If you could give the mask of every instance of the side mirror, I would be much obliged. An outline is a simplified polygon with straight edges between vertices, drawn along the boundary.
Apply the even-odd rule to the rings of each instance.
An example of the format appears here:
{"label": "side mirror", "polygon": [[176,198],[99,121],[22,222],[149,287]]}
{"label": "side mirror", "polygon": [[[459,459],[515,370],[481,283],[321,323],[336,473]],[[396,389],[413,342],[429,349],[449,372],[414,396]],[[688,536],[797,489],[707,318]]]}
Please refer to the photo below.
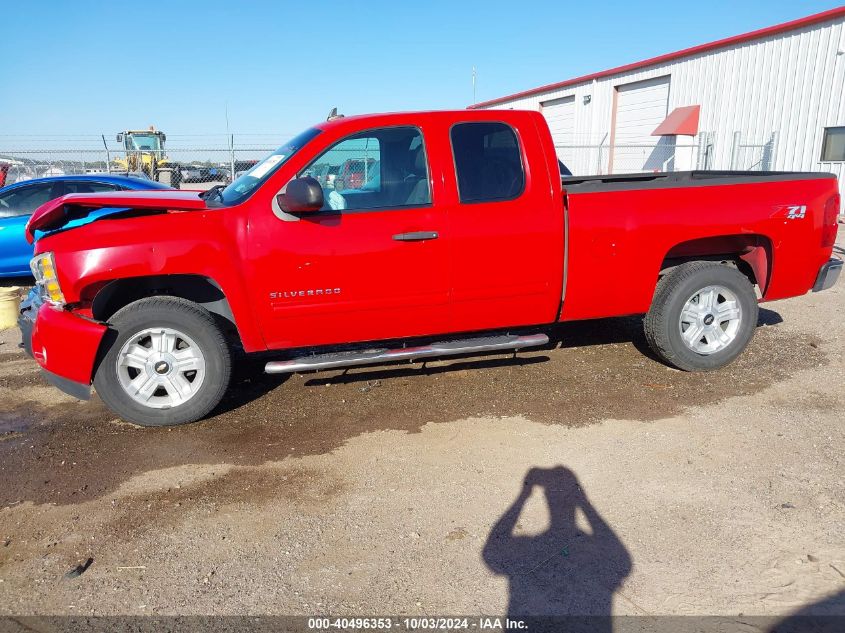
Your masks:
{"label": "side mirror", "polygon": [[277,201],[281,209],[289,213],[307,213],[319,211],[324,206],[324,198],[323,191],[317,180],[311,177],[304,177],[291,180],[285,188],[285,192],[277,195]]}
{"label": "side mirror", "polygon": [[123,134],[117,134],[116,136],[116,140],[119,144],[120,143],[123,141]]}

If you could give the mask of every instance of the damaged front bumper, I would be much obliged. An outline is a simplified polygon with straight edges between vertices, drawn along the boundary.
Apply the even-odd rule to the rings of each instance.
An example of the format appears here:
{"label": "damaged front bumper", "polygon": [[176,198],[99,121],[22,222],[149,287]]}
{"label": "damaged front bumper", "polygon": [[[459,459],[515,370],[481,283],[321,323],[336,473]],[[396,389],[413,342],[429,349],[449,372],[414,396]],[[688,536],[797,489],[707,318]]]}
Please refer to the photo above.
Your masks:
{"label": "damaged front bumper", "polygon": [[37,285],[21,303],[18,321],[22,339],[21,346],[41,367],[44,377],[52,384],[71,396],[85,400],[90,398],[91,384],[100,344],[108,326],[78,316],[62,308],[45,302]]}

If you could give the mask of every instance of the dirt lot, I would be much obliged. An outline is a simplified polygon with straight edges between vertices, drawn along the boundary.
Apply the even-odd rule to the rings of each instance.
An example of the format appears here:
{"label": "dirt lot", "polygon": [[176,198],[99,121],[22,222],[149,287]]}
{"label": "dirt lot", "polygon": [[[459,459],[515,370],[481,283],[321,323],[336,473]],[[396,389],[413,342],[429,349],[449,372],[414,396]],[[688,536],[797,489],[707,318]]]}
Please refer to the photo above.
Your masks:
{"label": "dirt lot", "polygon": [[[0,334],[0,614],[316,614],[503,614],[508,608],[559,613],[636,614],[784,614],[831,596],[826,606],[845,614],[845,429],[844,282],[829,292],[766,305],[756,337],[742,359],[716,374],[687,374],[667,368],[647,354],[638,319],[617,319],[561,326],[557,349],[488,359],[241,381],[214,418],[176,429],[142,429],[115,419],[98,400],[80,404],[45,384],[10,330]],[[91,557],[91,567],[73,579],[65,574]]]}

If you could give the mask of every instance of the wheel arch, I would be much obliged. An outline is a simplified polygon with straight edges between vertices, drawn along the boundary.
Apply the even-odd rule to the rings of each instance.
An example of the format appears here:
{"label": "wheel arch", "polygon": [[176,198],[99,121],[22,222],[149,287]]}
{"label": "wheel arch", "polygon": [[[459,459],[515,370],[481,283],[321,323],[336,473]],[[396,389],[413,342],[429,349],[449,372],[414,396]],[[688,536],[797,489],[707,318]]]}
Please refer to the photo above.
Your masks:
{"label": "wheel arch", "polygon": [[670,248],[662,260],[658,278],[681,264],[692,261],[715,261],[734,266],[759,288],[761,295],[765,296],[771,277],[773,248],[771,239],[762,234],[739,234],[731,235],[711,236],[689,240],[679,243]]}
{"label": "wheel arch", "polygon": [[[675,367],[687,371],[708,371],[720,368],[733,361],[745,348],[753,336],[758,319],[759,307],[751,280],[727,258],[698,257],[668,269],[658,286],[651,306],[644,319],[644,331],[648,344],[660,359]],[[702,311],[691,308],[692,317],[687,311],[694,298],[705,288],[716,289],[726,292],[725,302],[733,298],[738,305],[725,306],[732,314],[716,320],[718,297],[710,293],[710,301]],[[727,341],[721,341],[727,330],[721,324],[730,320],[736,321],[736,328]],[[692,339],[687,339],[683,327],[685,321],[690,329],[697,323]],[[703,342],[708,348],[699,350],[697,342]],[[721,346],[713,348],[713,342],[725,342]]]}
{"label": "wheel arch", "polygon": [[220,284],[210,277],[196,274],[170,274],[123,278],[110,281],[91,289],[87,293],[91,302],[92,316],[99,321],[108,321],[118,310],[135,301],[152,296],[175,296],[194,302],[211,313],[220,327],[235,340],[239,341],[238,328],[228,299]]}

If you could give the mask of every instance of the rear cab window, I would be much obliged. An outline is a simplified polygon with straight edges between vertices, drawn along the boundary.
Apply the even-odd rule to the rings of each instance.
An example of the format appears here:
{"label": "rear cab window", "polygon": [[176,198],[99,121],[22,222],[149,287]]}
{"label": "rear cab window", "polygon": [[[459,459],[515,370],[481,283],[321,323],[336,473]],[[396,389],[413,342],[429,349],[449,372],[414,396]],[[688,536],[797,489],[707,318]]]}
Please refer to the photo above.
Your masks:
{"label": "rear cab window", "polygon": [[450,134],[457,181],[461,203],[491,202],[513,200],[521,195],[525,186],[525,177],[520,146],[516,133],[511,126],[500,122],[469,122],[455,124],[452,128]]}

